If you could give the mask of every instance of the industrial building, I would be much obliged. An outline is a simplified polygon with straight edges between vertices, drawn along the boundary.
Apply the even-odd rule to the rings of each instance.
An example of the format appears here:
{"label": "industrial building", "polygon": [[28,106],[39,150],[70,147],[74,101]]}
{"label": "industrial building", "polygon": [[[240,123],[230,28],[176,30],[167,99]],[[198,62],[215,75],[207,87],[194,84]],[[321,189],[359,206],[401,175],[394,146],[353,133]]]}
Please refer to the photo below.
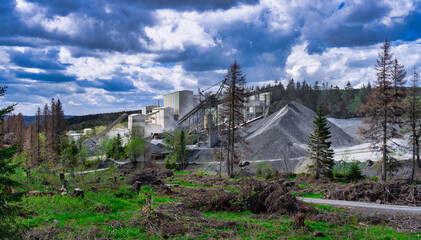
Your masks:
{"label": "industrial building", "polygon": [[182,117],[191,110],[193,109],[193,91],[185,90],[181,91],[180,91],[164,95],[164,107],[169,107],[173,109],[176,120],[181,117]]}
{"label": "industrial building", "polygon": [[178,118],[183,116],[187,113],[193,109],[194,105],[193,103],[195,98],[192,91],[184,90],[164,95],[164,106],[147,106],[142,109],[142,114],[133,114],[128,116],[128,124],[129,132],[132,132],[138,126],[137,130],[142,132],[141,134],[145,137],[149,137],[156,133],[161,133],[165,131],[175,129],[175,124]]}

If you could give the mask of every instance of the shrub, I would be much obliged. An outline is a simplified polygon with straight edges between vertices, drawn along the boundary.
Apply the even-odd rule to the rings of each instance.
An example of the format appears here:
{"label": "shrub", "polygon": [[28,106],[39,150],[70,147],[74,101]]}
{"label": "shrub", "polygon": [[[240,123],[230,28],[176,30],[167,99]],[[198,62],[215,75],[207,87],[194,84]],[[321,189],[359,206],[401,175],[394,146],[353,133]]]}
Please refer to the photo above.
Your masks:
{"label": "shrub", "polygon": [[130,160],[133,163],[135,163],[137,158],[141,156],[143,154],[146,143],[139,137],[132,137],[128,142],[126,146],[126,155]]}
{"label": "shrub", "polygon": [[350,163],[348,167],[348,170],[346,174],[346,180],[351,181],[357,181],[362,178],[361,169],[358,162],[354,161],[355,162]]}
{"label": "shrub", "polygon": [[106,145],[106,157],[108,158],[112,158],[116,160],[120,159],[124,159],[126,158],[125,149],[122,145],[122,138],[120,134],[117,134],[117,135],[110,139]]}
{"label": "shrub", "polygon": [[167,133],[164,139],[166,146],[172,153],[167,157],[166,161],[170,162],[165,166],[172,166],[178,170],[183,169],[188,165],[188,157],[187,159],[188,151],[186,145],[185,132],[182,130],[177,130],[172,133]]}
{"label": "shrub", "polygon": [[79,150],[74,140],[72,140],[68,146],[61,152],[61,157],[63,160],[63,162],[66,167],[75,168],[77,164]]}

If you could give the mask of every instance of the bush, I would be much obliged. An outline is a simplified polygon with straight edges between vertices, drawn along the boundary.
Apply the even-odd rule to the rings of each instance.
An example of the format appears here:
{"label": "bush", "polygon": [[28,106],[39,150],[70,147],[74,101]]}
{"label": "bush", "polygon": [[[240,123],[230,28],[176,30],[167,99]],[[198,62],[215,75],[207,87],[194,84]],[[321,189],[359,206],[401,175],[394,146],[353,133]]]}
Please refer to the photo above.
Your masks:
{"label": "bush", "polygon": [[177,165],[176,162],[171,161],[171,159],[169,156],[167,159],[166,157],[165,164],[165,168],[168,169],[175,169]]}
{"label": "bush", "polygon": [[348,167],[348,170],[345,176],[347,181],[357,181],[361,179],[362,179],[361,169],[358,162],[354,161],[355,162],[350,163]]}
{"label": "bush", "polygon": [[64,166],[72,168],[75,168],[77,164],[79,150],[74,140],[72,140],[68,146],[64,149],[63,149],[61,153],[61,157],[63,160]]}
{"label": "bush", "polygon": [[133,163],[135,163],[137,158],[141,156],[143,154],[146,143],[139,137],[132,137],[129,141],[126,146],[126,155],[130,160]]}
{"label": "bush", "polygon": [[122,138],[120,134],[117,134],[117,135],[110,139],[107,143],[105,147],[106,147],[106,157],[109,158],[113,158],[114,160],[125,159],[126,159],[126,154],[125,149],[122,145]]}
{"label": "bush", "polygon": [[186,139],[185,137],[186,133],[182,130],[176,130],[172,133],[167,133],[164,139],[164,141],[168,150],[172,151],[170,155],[167,157],[166,162],[168,161],[168,165],[167,163],[166,166],[168,169],[171,166],[177,170],[183,169],[188,165],[188,161],[187,154],[188,156],[188,151],[186,147]]}

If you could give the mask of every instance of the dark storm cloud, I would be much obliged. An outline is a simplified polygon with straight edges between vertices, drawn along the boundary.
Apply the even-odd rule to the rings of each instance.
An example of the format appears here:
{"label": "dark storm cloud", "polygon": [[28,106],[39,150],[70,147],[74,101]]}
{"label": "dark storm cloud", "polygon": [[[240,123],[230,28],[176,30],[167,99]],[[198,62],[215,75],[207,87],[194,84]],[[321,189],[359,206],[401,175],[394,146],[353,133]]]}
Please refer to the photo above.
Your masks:
{"label": "dark storm cloud", "polygon": [[387,17],[391,10],[390,7],[379,1],[363,1],[361,2],[349,2],[332,15],[317,13],[313,11],[309,12],[305,18],[305,23],[301,29],[301,34],[309,43],[308,49],[310,53],[320,53],[329,47],[343,47],[366,46],[381,42],[387,37],[390,41],[395,41],[403,38],[402,33],[406,36],[411,36],[411,41],[419,38],[421,32],[419,22],[421,9],[418,7],[400,20],[387,25],[381,22],[382,18]]}
{"label": "dark storm cloud", "polygon": [[54,82],[58,83],[65,82],[69,82],[76,81],[76,77],[72,76],[69,76],[58,72],[52,73],[33,73],[20,71],[16,72],[16,78],[22,78],[27,79],[36,80],[44,82]]}
{"label": "dark storm cloud", "polygon": [[32,49],[24,52],[16,51],[12,51],[14,50],[8,52],[12,63],[16,64],[17,66],[29,68],[49,69],[56,70],[63,70],[67,66],[60,63],[58,55],[59,51],[55,49],[51,49],[45,52],[34,51]]}
{"label": "dark storm cloud", "polygon": [[125,92],[130,91],[136,89],[136,88],[131,80],[126,78],[114,78],[110,79],[100,79],[93,81],[81,80],[83,81],[78,81],[77,84],[82,87],[91,87],[96,88],[103,89],[110,92]]}
{"label": "dark storm cloud", "polygon": [[352,4],[348,4],[344,9],[349,8],[351,8],[351,10],[348,14],[346,18],[344,19],[344,23],[349,24],[364,24],[369,23],[382,17],[386,15],[391,9],[387,6],[381,2],[377,1],[366,1],[355,4],[355,6],[352,6]]}
{"label": "dark storm cloud", "polygon": [[[333,3],[329,1],[315,1],[308,4],[286,2],[279,6],[283,11],[278,12],[269,6],[256,0],[125,0],[118,1],[106,0],[101,1],[83,0],[27,0],[36,6],[35,12],[20,12],[15,8],[18,1],[8,0],[0,5],[0,46],[2,51],[8,54],[10,61],[0,73],[0,82],[10,84],[10,94],[16,102],[21,94],[23,102],[31,99],[50,98],[58,94],[69,95],[70,100],[73,94],[82,92],[89,88],[104,89],[106,95],[123,100],[115,105],[123,107],[140,101],[142,105],[154,102],[152,98],[161,93],[173,91],[174,86],[184,87],[182,83],[177,85],[171,81],[182,81],[183,77],[176,74],[185,74],[196,78],[199,87],[212,85],[222,79],[221,69],[227,69],[234,60],[238,61],[247,77],[248,82],[273,80],[288,77],[284,70],[293,47],[304,42],[308,43],[307,51],[311,54],[323,54],[328,49],[340,47],[365,47],[381,42],[386,38],[392,41],[398,40],[411,41],[421,38],[421,26],[420,3],[414,3],[415,7],[409,14],[391,18],[391,24],[386,25],[382,22],[392,11],[391,7],[382,1],[346,1]],[[170,21],[174,33],[184,24],[179,21],[187,10],[187,20],[198,24],[198,30],[202,28],[212,44],[199,45],[202,35],[192,41],[180,40],[180,47],[174,48],[160,46],[159,38],[156,42],[146,34],[145,28],[166,27],[164,23]],[[162,79],[154,79],[152,71],[133,73],[133,69],[127,69],[143,64],[143,59],[125,61],[124,57],[132,57],[140,53],[152,54],[156,57],[147,58],[145,66],[160,66],[170,71],[175,66],[182,66],[182,71],[175,73],[177,80],[167,76]],[[96,72],[91,74],[87,73],[89,80],[83,80],[79,73],[92,69],[91,63],[101,63],[120,64],[120,67],[108,66],[97,66],[110,73],[110,79],[104,79],[103,75],[94,80]],[[243,4],[262,11],[251,19],[247,11],[222,12],[226,10],[243,7]],[[215,23],[196,16],[217,11],[222,19]],[[374,65],[368,59],[349,63],[348,68],[363,68],[368,65]],[[157,91],[155,95],[135,87],[133,82],[141,81],[150,89]],[[60,60],[59,49],[64,49],[71,52],[70,60]],[[16,66],[26,68],[39,69],[41,73],[33,73],[15,69]],[[102,59],[121,55],[121,60],[106,61]],[[100,109],[112,108],[111,102],[95,108]],[[245,14],[239,18],[227,14]],[[60,18],[66,19],[66,23],[59,22]],[[26,46],[24,50],[14,48]],[[75,76],[65,74],[71,71]],[[86,106],[88,112],[93,106]],[[231,17],[238,20],[230,21]],[[164,9],[169,11],[155,11]]]}
{"label": "dark storm cloud", "polygon": [[[16,4],[14,1],[8,1],[0,6],[0,44],[11,46],[32,46],[36,45],[30,40],[34,38],[38,42],[52,43],[56,45],[64,45],[84,47],[94,49],[98,49],[120,51],[138,51],[145,50],[143,46],[138,42],[138,37],[143,35],[143,27],[153,24],[155,22],[153,13],[144,9],[136,8],[129,4],[123,2],[105,1],[101,4],[96,1],[75,1],[31,1],[37,6],[44,9],[43,13],[46,20],[54,20],[54,16],[68,17],[70,13],[83,22],[91,20],[91,24],[85,27],[80,25],[82,31],[73,36],[70,36],[58,31],[48,31],[37,23],[29,26],[25,23],[25,19],[20,16],[19,12],[15,10]],[[105,8],[110,9],[109,13],[106,12]],[[31,14],[28,14],[27,18],[31,18]]]}
{"label": "dark storm cloud", "polygon": [[201,1],[195,0],[179,0],[175,1],[167,0],[144,0],[140,1],[132,0],[125,0],[129,2],[136,3],[141,6],[150,8],[155,9],[168,9],[187,10],[206,11],[218,9],[228,9],[235,6],[242,4],[252,5],[257,4],[260,0],[199,0]]}

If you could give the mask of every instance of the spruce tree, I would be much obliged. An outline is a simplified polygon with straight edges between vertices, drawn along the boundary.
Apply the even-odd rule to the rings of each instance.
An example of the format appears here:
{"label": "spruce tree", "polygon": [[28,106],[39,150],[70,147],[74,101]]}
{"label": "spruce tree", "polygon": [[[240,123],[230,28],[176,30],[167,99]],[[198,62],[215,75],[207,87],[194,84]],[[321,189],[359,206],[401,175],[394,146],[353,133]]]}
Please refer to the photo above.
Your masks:
{"label": "spruce tree", "polygon": [[313,121],[314,131],[313,133],[309,135],[309,142],[308,146],[310,153],[310,159],[312,159],[314,163],[313,168],[315,178],[317,179],[321,176],[325,176],[330,177],[332,173],[332,169],[334,165],[333,157],[334,153],[331,147],[331,142],[327,140],[330,138],[330,129],[327,125],[327,120],[324,114],[321,106],[320,106]]}
{"label": "spruce tree", "polygon": [[[12,158],[19,148],[19,142],[10,147],[4,148],[0,144],[0,239],[9,239],[16,238],[20,234],[23,229],[15,220],[21,213],[21,207],[15,203],[21,202],[22,192],[16,192],[12,188],[19,186],[20,184],[10,178],[11,174],[15,173],[18,164],[12,164]],[[2,124],[6,115],[14,110],[14,105],[1,109],[0,110],[0,124]],[[3,96],[7,87],[0,87],[0,97]]]}
{"label": "spruce tree", "polygon": [[399,137],[398,123],[399,125],[399,117],[403,112],[398,110],[402,108],[402,94],[399,93],[399,86],[403,80],[404,76],[406,72],[398,62],[393,60],[393,55],[390,50],[390,44],[386,39],[378,55],[376,67],[377,73],[377,78],[375,82],[375,88],[370,88],[371,92],[367,99],[367,103],[361,106],[360,111],[366,114],[369,119],[364,122],[368,125],[368,128],[361,130],[364,137],[370,139],[374,148],[382,153],[382,180],[387,181],[387,172],[397,166],[397,160],[391,155],[394,150],[392,138]]}
{"label": "spruce tree", "polygon": [[412,145],[412,169],[409,181],[411,184],[414,180],[415,174],[416,157],[418,161],[418,166],[420,166],[419,157],[419,144],[421,132],[420,128],[421,122],[421,98],[419,95],[419,82],[420,78],[419,74],[415,70],[415,66],[413,74],[411,81],[411,85],[409,89],[407,98],[405,100],[405,129],[410,135],[409,141]]}
{"label": "spruce tree", "polygon": [[242,149],[247,148],[247,143],[240,132],[240,131],[244,131],[244,127],[238,127],[246,122],[243,112],[245,108],[245,75],[243,75],[240,65],[235,60],[228,70],[224,78],[225,88],[223,96],[222,110],[220,116],[223,122],[228,121],[220,129],[220,135],[222,135],[224,140],[222,144],[226,152],[227,160],[226,158],[227,174],[231,177],[235,176],[233,171],[234,163],[240,163],[241,152],[237,149],[241,145]]}

